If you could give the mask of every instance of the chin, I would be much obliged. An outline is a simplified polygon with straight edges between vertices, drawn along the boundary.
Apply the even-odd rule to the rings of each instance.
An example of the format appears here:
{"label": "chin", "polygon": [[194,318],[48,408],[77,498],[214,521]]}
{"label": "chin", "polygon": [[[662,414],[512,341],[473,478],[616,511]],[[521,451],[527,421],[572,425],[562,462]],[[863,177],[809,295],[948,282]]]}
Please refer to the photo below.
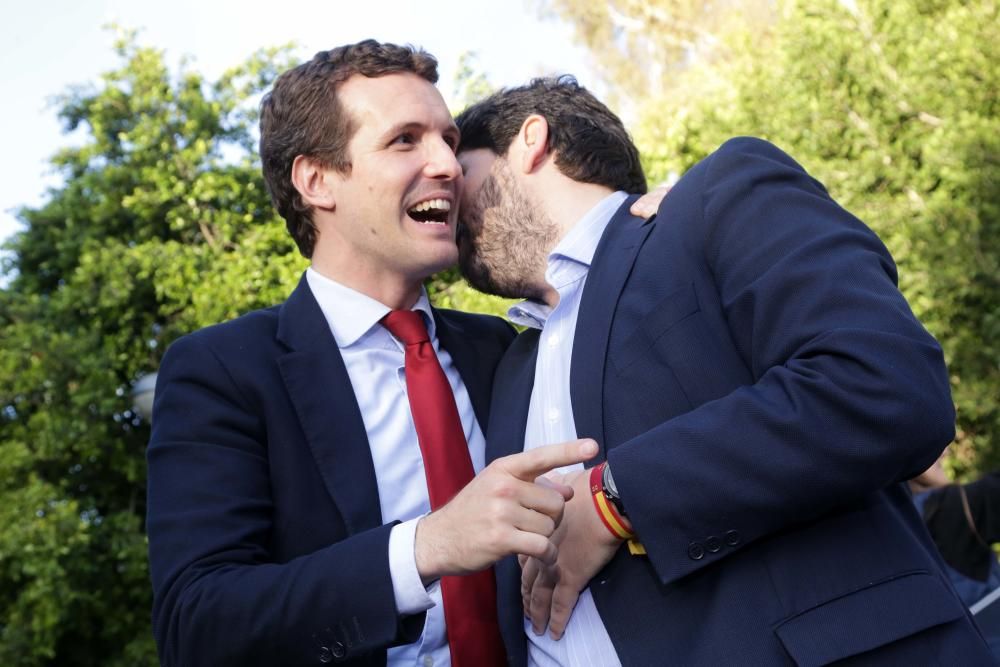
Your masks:
{"label": "chin", "polygon": [[432,258],[428,258],[427,265],[430,273],[436,273],[455,266],[458,263],[459,255],[457,247],[452,246],[437,253]]}

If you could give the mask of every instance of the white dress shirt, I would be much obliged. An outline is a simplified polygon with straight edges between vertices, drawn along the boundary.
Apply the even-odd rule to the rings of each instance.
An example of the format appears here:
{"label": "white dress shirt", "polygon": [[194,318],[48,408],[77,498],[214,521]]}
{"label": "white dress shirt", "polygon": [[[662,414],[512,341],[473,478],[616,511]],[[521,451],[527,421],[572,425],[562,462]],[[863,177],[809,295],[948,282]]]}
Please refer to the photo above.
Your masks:
{"label": "white dress shirt", "polygon": [[[451,665],[439,582],[425,590],[416,568],[414,542],[417,520],[431,511],[422,457],[406,393],[403,344],[378,323],[391,309],[384,304],[334,281],[309,268],[306,273],[307,281],[330,327],[344,361],[364,423],[373,459],[383,524],[398,520],[404,522],[392,528],[389,545],[389,561],[397,608],[402,615],[428,611],[423,632],[418,642],[392,648],[388,651],[388,665],[419,665],[423,667]],[[475,472],[480,472],[484,466],[485,443],[466,388],[448,352],[440,348],[427,294],[424,290],[413,309],[423,313],[431,342],[453,391]]]}
{"label": "white dress shirt", "polygon": [[[548,284],[558,292],[559,300],[554,309],[538,302],[526,301],[515,305],[507,312],[510,319],[520,325],[541,329],[533,389],[529,406],[525,440],[525,450],[546,444],[561,442],[577,438],[570,394],[570,366],[576,326],[583,288],[598,243],[611,218],[628,196],[623,191],[608,196],[595,206],[570,230],[549,255],[545,277]],[[528,640],[529,665],[541,667],[615,667],[621,664],[588,588],[582,592],[561,639],[554,642],[547,633],[535,636],[528,618],[524,624]],[[564,472],[583,469],[582,463],[560,469]]]}

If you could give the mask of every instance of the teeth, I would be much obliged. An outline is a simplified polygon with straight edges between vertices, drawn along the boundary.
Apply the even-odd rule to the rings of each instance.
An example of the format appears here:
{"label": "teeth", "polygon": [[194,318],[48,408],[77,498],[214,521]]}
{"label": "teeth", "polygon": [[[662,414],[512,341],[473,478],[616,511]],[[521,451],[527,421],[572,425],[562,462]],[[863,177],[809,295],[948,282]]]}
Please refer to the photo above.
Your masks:
{"label": "teeth", "polygon": [[433,199],[421,203],[413,207],[411,210],[417,212],[423,212],[433,210],[439,210],[447,212],[451,210],[451,205],[449,201],[442,199]]}

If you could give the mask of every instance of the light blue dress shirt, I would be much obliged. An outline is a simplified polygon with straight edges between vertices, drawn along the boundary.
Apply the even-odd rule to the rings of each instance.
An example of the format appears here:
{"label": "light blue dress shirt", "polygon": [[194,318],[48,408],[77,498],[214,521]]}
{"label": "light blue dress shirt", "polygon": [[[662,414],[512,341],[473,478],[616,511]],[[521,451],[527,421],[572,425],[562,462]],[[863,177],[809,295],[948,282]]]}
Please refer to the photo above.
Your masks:
{"label": "light blue dress shirt", "polygon": [[[520,325],[541,329],[533,389],[529,406],[524,450],[551,443],[563,442],[577,438],[570,394],[570,367],[575,331],[584,284],[599,241],[611,218],[628,196],[623,192],[615,192],[598,203],[570,230],[549,255],[545,277],[548,284],[558,292],[559,300],[554,309],[538,302],[526,301],[512,306],[508,313],[511,320]],[[541,667],[617,667],[620,662],[588,588],[582,592],[562,638],[558,641],[552,640],[547,633],[540,636],[534,634],[529,619],[523,624],[529,641],[529,664]],[[564,472],[583,469],[582,463],[560,469]]]}
{"label": "light blue dress shirt", "polygon": [[[389,649],[388,665],[417,665],[424,667],[450,665],[450,655],[446,639],[444,616],[439,582],[425,590],[415,566],[414,541],[417,521],[430,511],[423,461],[406,394],[403,345],[378,323],[391,310],[382,303],[332,280],[309,268],[306,273],[307,281],[330,327],[344,361],[364,423],[372,454],[383,523],[399,520],[404,522],[392,528],[389,545],[389,561],[397,608],[402,615],[428,611],[421,639],[414,643]],[[423,313],[429,336],[453,391],[476,474],[484,467],[485,443],[466,388],[448,352],[440,348],[427,294],[424,290],[413,309]]]}

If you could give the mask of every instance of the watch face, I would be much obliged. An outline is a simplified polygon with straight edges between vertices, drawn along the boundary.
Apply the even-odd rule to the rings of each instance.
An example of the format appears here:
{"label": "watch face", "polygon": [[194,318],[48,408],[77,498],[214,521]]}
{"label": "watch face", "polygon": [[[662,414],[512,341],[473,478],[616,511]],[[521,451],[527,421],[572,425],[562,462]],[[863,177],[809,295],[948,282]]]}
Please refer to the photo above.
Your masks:
{"label": "watch face", "polygon": [[606,464],[602,472],[602,482],[606,496],[612,499],[617,499],[619,496],[614,480],[609,467]]}
{"label": "watch face", "polygon": [[606,463],[602,471],[602,483],[604,495],[614,506],[618,513],[624,517],[626,514],[609,467]]}

